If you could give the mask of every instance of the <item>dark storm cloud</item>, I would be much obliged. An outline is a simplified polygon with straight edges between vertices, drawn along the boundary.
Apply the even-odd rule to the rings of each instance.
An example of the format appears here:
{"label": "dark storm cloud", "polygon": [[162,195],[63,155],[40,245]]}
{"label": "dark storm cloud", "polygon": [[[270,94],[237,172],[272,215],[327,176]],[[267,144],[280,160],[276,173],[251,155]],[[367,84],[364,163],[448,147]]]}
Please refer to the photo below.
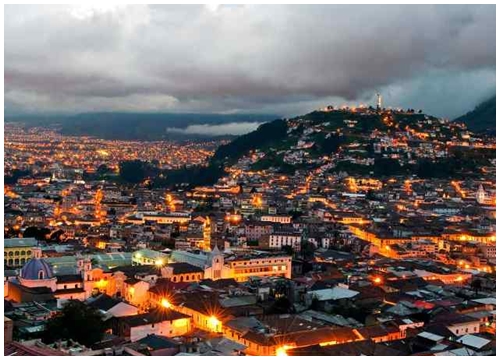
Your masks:
{"label": "dark storm cloud", "polygon": [[189,111],[301,113],[329,103],[373,101],[374,91],[382,91],[388,105],[425,108],[444,116],[453,116],[473,106],[480,100],[495,91],[495,6],[338,6],[218,6],[151,6],[5,6],[5,91],[6,111],[78,112],[100,110]]}

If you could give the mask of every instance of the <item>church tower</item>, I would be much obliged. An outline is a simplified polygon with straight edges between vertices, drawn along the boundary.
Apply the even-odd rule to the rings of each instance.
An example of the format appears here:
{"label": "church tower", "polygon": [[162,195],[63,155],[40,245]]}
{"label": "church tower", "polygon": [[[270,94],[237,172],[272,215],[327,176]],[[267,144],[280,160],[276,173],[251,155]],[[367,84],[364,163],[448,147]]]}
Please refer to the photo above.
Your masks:
{"label": "church tower", "polygon": [[207,216],[205,220],[205,222],[203,226],[203,238],[204,250],[210,250],[211,238],[211,233],[212,229],[210,217]]}
{"label": "church tower", "polygon": [[217,280],[222,278],[222,272],[224,264],[224,257],[223,255],[216,244],[211,252],[209,256],[209,266],[211,266],[211,274],[210,278],[213,280]]}
{"label": "church tower", "polygon": [[86,293],[87,297],[90,296],[94,287],[94,281],[92,271],[92,265],[90,257],[78,257],[77,262],[78,270],[82,278],[83,282],[83,286]]}

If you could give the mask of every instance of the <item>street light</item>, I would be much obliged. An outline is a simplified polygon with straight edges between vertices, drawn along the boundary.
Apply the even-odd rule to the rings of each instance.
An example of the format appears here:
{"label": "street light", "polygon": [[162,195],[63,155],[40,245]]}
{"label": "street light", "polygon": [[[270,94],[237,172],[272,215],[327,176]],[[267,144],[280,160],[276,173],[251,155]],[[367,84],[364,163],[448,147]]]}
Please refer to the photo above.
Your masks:
{"label": "street light", "polygon": [[161,306],[168,309],[172,307],[172,304],[165,298],[164,297],[161,301]]}
{"label": "street light", "polygon": [[276,356],[282,357],[284,356],[288,356],[287,351],[290,347],[286,345],[284,345],[282,346],[277,348],[276,351]]}
{"label": "street light", "polygon": [[210,329],[215,332],[217,332],[218,324],[219,326],[220,322],[215,316],[211,316],[208,320],[208,324]]}

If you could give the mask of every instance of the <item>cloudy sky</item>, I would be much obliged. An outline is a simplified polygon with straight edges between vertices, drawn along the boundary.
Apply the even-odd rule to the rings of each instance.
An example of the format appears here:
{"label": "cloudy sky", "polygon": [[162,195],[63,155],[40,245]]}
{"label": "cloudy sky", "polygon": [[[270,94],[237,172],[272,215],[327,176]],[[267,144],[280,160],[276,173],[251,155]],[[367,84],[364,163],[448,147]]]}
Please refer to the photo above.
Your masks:
{"label": "cloudy sky", "polygon": [[382,92],[386,106],[422,108],[427,113],[453,118],[495,93],[495,5],[411,6],[255,6],[135,5],[51,6],[5,5],[5,114],[34,113],[71,113],[101,111],[256,113],[271,113],[285,116],[302,114],[323,106],[361,103],[374,104],[376,91]]}

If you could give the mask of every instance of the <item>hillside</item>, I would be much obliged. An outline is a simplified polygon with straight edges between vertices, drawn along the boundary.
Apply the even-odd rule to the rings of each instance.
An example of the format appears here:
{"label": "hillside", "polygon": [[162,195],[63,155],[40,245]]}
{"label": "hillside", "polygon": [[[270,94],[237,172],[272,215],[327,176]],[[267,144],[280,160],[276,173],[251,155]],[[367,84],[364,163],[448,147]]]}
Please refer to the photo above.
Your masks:
{"label": "hillside", "polygon": [[120,180],[133,184],[150,178],[152,186],[162,188],[191,187],[214,184],[221,178],[233,173],[250,172],[267,172],[273,174],[295,174],[300,172],[312,175],[339,173],[362,177],[383,178],[401,176],[425,179],[440,178],[453,180],[479,178],[494,167],[495,154],[494,139],[485,135],[476,135],[470,132],[462,122],[452,122],[409,109],[401,110],[362,108],[351,109],[346,108],[323,110],[288,119],[277,119],[260,125],[256,130],[236,138],[231,142],[219,147],[206,165],[195,166],[172,170],[158,169],[155,164],[145,162],[139,159],[120,163]]}
{"label": "hillside", "polygon": [[262,125],[255,131],[239,137],[218,149],[212,159],[211,164],[235,165],[244,169],[255,171],[271,171],[279,173],[293,174],[296,170],[330,172],[342,171],[352,174],[383,176],[412,175],[423,178],[447,178],[457,176],[479,176],[481,166],[491,166],[491,160],[495,158],[493,149],[484,146],[481,139],[479,144],[471,143],[466,126],[458,122],[450,122],[410,110],[385,110],[378,112],[372,108],[360,108],[323,111],[316,111],[296,118],[276,120]]}
{"label": "hillside", "polygon": [[284,120],[279,119],[271,122],[260,125],[258,129],[252,132],[240,136],[228,144],[220,146],[214,155],[213,160],[216,161],[227,161],[228,163],[232,163],[238,160],[243,155],[252,149],[261,148],[269,144],[272,144],[278,141],[283,140],[287,137],[287,126]]}
{"label": "hillside", "polygon": [[475,132],[485,132],[495,134],[496,126],[496,96],[493,97],[485,101],[480,104],[473,110],[461,116],[454,120],[455,121],[462,122],[466,124],[469,129]]}

